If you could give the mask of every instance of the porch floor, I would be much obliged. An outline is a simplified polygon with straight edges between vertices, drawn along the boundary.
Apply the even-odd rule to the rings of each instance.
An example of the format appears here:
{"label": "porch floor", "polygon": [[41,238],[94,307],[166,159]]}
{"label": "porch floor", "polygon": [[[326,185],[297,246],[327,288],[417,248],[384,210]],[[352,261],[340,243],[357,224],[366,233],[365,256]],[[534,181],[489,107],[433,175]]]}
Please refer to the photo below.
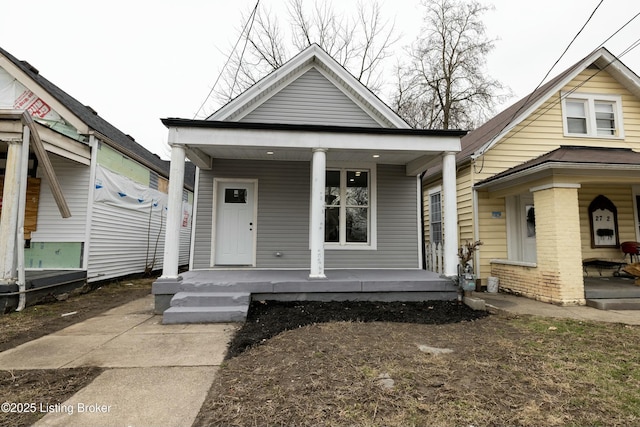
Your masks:
{"label": "porch floor", "polygon": [[618,277],[584,277],[585,299],[603,299],[626,298],[640,298],[640,286],[635,284],[635,279],[622,276]]}
{"label": "porch floor", "polygon": [[588,306],[604,310],[640,310],[640,286],[635,284],[635,279],[622,276],[620,277],[584,277],[585,298]]}
{"label": "porch floor", "polygon": [[333,292],[342,293],[385,292],[410,292],[457,291],[457,287],[452,280],[430,271],[413,269],[388,270],[384,269],[347,269],[325,270],[326,279],[309,279],[309,270],[275,270],[247,269],[239,270],[209,269],[207,270],[191,270],[181,274],[182,280],[174,285],[157,282],[153,285],[153,294],[175,293],[181,291],[211,291],[213,287],[221,291],[238,291],[263,294],[296,293],[302,292],[321,293]]}
{"label": "porch floor", "polygon": [[226,310],[230,313],[229,318],[237,319],[239,315],[238,304],[242,307],[244,317],[250,300],[278,300],[299,301],[303,300],[332,301],[358,300],[363,301],[408,301],[449,300],[457,298],[457,285],[450,279],[433,272],[422,270],[343,269],[335,270],[325,270],[326,279],[309,279],[309,270],[274,270],[246,269],[238,270],[211,269],[207,270],[193,270],[183,273],[178,280],[160,278],[153,285],[152,292],[155,296],[155,313],[164,313],[164,323],[187,323],[213,321],[223,321],[219,310]]}

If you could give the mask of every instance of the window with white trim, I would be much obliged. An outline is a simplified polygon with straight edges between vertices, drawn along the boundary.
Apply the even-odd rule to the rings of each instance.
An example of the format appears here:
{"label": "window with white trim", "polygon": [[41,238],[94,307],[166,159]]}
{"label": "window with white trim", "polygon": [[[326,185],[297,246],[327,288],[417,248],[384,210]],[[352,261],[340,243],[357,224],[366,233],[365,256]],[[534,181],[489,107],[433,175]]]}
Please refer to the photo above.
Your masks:
{"label": "window with white trim", "polygon": [[443,242],[442,229],[442,207],[441,192],[436,192],[430,193],[429,198],[430,242],[433,244],[440,244]]}
{"label": "window with white trim", "polygon": [[562,94],[562,106],[564,130],[565,136],[580,137],[615,138],[624,138],[622,123],[621,97],[609,95],[575,93],[570,95]]}
{"label": "window with white trim", "polygon": [[340,245],[368,245],[371,241],[371,172],[366,169],[328,169],[326,173],[325,196],[325,243]]}

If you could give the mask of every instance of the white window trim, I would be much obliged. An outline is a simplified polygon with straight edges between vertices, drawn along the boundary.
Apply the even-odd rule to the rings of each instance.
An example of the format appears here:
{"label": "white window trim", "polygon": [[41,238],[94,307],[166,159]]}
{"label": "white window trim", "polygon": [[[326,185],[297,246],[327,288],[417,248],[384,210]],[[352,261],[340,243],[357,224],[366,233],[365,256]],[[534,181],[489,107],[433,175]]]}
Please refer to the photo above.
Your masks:
{"label": "white window trim", "polygon": [[429,242],[433,244],[433,229],[431,226],[431,217],[432,213],[431,202],[431,196],[438,193],[440,194],[441,216],[441,221],[440,221],[442,232],[442,239],[441,244],[445,243],[444,242],[444,232],[443,223],[444,219],[443,214],[443,202],[442,185],[430,188],[427,192],[428,193],[429,213]]}
{"label": "white window trim", "polygon": [[[624,133],[622,109],[622,97],[618,95],[598,94],[573,92],[575,93],[565,92],[561,92],[562,106],[562,115],[564,136],[569,137],[606,139],[624,139]],[[598,135],[597,131],[595,109],[595,101],[609,102],[614,105],[614,117],[617,133],[616,135]],[[568,132],[567,113],[567,109],[566,102],[579,101],[586,103],[587,130],[587,134],[573,133]]]}
{"label": "white window trim", "polygon": [[369,236],[369,242],[365,243],[351,242],[338,243],[328,242],[323,243],[325,250],[377,250],[377,178],[376,163],[362,163],[340,162],[327,162],[326,170],[355,170],[360,169],[369,171]]}

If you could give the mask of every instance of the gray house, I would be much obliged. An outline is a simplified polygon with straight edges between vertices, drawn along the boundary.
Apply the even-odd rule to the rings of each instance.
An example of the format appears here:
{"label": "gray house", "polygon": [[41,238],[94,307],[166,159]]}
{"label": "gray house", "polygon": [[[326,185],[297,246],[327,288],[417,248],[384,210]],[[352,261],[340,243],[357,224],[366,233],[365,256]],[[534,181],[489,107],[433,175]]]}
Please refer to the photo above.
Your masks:
{"label": "gray house", "polygon": [[[243,319],[249,298],[323,299],[367,298],[439,299],[455,297],[455,286],[435,273],[423,270],[422,206],[420,174],[433,164],[441,164],[445,172],[443,199],[453,214],[442,221],[450,242],[457,242],[454,154],[460,150],[462,131],[414,130],[318,46],[312,45],[205,120],[164,119],[172,149],[167,239],[176,239],[180,224],[180,178],[186,156],[197,166],[190,271],[179,275],[176,246],[165,245],[163,276],[153,286],[157,312],[164,312],[165,323]],[[445,274],[454,276],[457,263],[457,246],[445,246]],[[241,302],[241,308],[219,308]]]}

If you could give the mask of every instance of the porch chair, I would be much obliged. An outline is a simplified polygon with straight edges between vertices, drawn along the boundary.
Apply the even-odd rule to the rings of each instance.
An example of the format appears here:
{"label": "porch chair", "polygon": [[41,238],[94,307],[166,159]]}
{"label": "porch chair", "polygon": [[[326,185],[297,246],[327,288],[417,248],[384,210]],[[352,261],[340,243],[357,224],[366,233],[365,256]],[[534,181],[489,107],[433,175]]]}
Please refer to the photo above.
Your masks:
{"label": "porch chair", "polygon": [[634,256],[637,263],[639,261],[640,249],[640,242],[629,241],[621,243],[620,248],[624,254],[624,258],[626,262],[626,256],[629,255],[630,259],[630,263],[634,263]]}

